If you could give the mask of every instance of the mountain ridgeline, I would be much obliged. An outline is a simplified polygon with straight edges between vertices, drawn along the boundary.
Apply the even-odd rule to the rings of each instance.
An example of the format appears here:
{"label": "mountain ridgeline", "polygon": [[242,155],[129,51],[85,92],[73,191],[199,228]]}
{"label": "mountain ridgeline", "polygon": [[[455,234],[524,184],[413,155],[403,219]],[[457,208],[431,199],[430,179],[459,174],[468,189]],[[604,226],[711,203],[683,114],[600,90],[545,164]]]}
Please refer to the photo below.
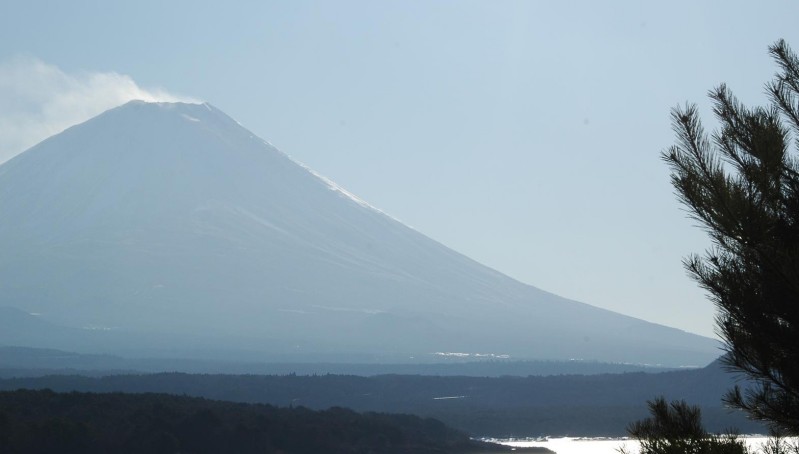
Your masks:
{"label": "mountain ridgeline", "polygon": [[109,111],[46,140],[0,166],[0,304],[9,315],[0,321],[0,344],[71,349],[84,352],[207,357],[308,360],[412,361],[440,351],[506,355],[515,359],[581,359],[675,365],[705,365],[719,354],[716,341],[565,299],[514,280],[453,251],[378,210],[302,166],[209,104],[147,103],[135,101]]}

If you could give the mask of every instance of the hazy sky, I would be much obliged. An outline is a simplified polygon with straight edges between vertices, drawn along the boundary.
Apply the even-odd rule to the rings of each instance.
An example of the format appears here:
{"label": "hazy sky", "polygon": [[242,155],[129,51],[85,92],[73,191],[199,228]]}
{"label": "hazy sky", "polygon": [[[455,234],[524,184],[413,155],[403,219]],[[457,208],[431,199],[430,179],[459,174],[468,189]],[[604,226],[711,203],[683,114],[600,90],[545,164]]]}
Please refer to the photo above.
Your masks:
{"label": "hazy sky", "polygon": [[799,49],[799,3],[792,1],[674,1],[666,2],[532,1],[230,1],[220,2],[141,0],[124,2],[4,0],[0,8],[0,162],[47,135],[131,98],[209,101],[279,148],[384,211],[462,253],[522,281],[566,297],[701,334],[712,335],[714,309],[683,271],[680,258],[709,244],[677,204],[658,153],[673,143],[668,109],[686,101],[698,102],[709,126],[713,126],[706,91],[725,81],[745,103],[764,103],[763,85],[776,71],[766,47],[781,37]]}

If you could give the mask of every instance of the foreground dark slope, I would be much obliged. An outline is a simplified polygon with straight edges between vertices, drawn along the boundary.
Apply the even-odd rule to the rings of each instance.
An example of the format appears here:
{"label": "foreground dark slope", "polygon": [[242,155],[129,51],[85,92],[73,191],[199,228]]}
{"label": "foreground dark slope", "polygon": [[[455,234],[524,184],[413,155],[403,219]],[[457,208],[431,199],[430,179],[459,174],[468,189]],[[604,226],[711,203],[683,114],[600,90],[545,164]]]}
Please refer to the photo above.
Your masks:
{"label": "foreground dark slope", "polygon": [[733,384],[733,377],[722,370],[717,362],[703,369],[650,374],[646,373],[609,374],[588,376],[570,375],[539,377],[501,377],[497,378],[389,375],[366,377],[336,375],[298,376],[153,374],[149,375],[123,375],[94,378],[64,375],[0,380],[0,389],[11,390],[19,388],[48,388],[59,391],[128,392],[153,392],[191,395],[223,400],[280,405],[300,405],[318,409],[341,406],[363,411],[400,412],[434,417],[475,436],[536,436],[540,435],[621,436],[630,422],[647,416],[646,401],[662,395],[669,399],[682,399],[702,407],[709,431],[722,431],[733,426],[747,433],[763,433],[764,428],[745,419],[741,413],[732,413],[721,407],[721,396]]}
{"label": "foreground dark slope", "polygon": [[715,341],[564,299],[516,281],[451,250],[369,206],[295,162],[210,105],[131,102],[53,137],[0,166],[0,305],[40,314],[41,325],[13,336],[13,329],[0,331],[0,343],[96,351],[224,357],[365,358],[405,358],[440,351],[505,354],[515,358],[587,359],[679,365],[708,363],[717,353]]}
{"label": "foreground dark slope", "polygon": [[[154,394],[59,394],[48,391],[0,392],[0,453],[177,453],[291,453],[295,454],[344,453],[472,453],[507,452],[509,448],[477,442],[435,420],[402,415],[362,414],[339,408],[322,411],[313,411],[303,408],[277,408],[270,406],[211,401],[195,398]],[[532,452],[550,452],[540,449]]]}

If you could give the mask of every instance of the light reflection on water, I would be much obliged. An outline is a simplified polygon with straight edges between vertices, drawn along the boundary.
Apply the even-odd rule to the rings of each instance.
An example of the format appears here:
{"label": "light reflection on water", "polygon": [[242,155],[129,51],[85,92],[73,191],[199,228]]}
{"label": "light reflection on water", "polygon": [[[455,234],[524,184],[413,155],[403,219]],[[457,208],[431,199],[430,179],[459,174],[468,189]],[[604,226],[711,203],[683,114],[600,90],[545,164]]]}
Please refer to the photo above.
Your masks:
{"label": "light reflection on water", "polygon": [[[510,446],[519,447],[545,447],[553,451],[558,454],[618,454],[619,448],[624,447],[631,453],[638,453],[639,445],[637,441],[621,439],[604,439],[570,438],[567,437],[563,438],[550,438],[542,440],[528,440],[508,439],[498,440],[494,439],[486,441],[495,442]],[[762,436],[751,436],[746,438],[747,444],[752,448],[759,449],[766,442],[767,438]]]}
{"label": "light reflection on water", "polygon": [[618,454],[619,447],[626,447],[630,453],[638,453],[638,443],[632,440],[614,439],[596,439],[574,438],[549,438],[549,439],[537,441],[529,440],[495,440],[498,442],[509,446],[520,447],[545,447],[559,454]]}

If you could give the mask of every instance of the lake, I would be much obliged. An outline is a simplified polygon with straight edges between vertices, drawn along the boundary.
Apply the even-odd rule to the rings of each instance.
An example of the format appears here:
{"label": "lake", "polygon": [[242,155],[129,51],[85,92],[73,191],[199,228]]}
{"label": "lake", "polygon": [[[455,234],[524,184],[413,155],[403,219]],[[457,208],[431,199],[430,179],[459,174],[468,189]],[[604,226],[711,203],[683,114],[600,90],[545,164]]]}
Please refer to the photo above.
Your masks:
{"label": "lake", "polygon": [[[545,447],[559,454],[618,454],[618,450],[621,446],[627,448],[630,453],[638,453],[639,443],[633,440],[614,439],[573,438],[567,437],[562,438],[552,438],[532,440],[510,439],[498,439],[486,440],[510,446],[519,447]],[[748,436],[746,439],[748,445],[753,448],[760,448],[768,438],[761,436]]]}

